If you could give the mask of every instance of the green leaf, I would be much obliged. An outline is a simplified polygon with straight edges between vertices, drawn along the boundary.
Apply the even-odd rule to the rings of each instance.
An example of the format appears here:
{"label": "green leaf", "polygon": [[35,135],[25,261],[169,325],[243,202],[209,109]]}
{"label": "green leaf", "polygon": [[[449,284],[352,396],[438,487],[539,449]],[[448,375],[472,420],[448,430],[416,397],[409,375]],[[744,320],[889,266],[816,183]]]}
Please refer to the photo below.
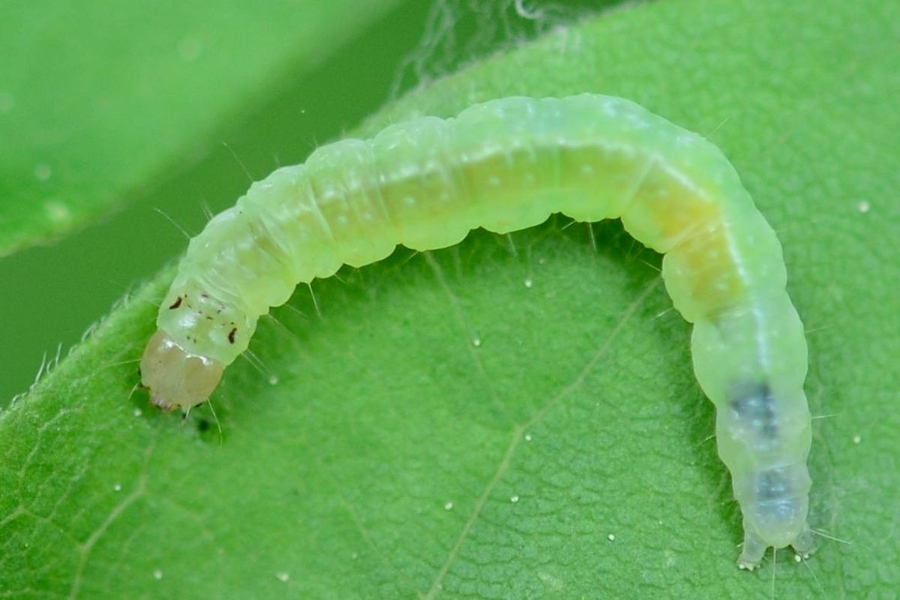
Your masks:
{"label": "green leaf", "polygon": [[200,139],[208,137],[223,118],[258,100],[259,88],[289,69],[309,70],[375,16],[390,9],[398,0],[370,2],[301,0],[295,3],[263,2],[249,8],[198,1],[179,3],[177,9],[168,10],[138,2],[115,5],[103,2],[72,3],[62,0],[20,2],[4,7],[4,18],[0,20],[0,54],[3,58],[0,87],[0,163],[3,167],[0,191],[0,256],[78,227],[132,196]]}
{"label": "green leaf", "polygon": [[184,419],[149,409],[133,363],[153,329],[155,307],[173,273],[170,268],[128,300],[30,393],[0,415],[0,588],[7,597],[119,597],[524,598],[746,598],[891,597],[900,585],[900,546],[896,533],[900,453],[897,379],[900,203],[894,200],[900,181],[897,45],[900,8],[896,3],[824,1],[728,3],[671,0],[602,14],[449,76],[385,109],[362,128],[369,133],[407,114],[451,114],[482,99],[508,94],[559,95],[587,91],[625,96],[716,142],[730,157],[784,246],[791,294],[807,326],[811,360],[807,389],[817,421],[811,459],[813,526],[828,533],[809,562],[798,566],[783,553],[753,574],[734,567],[742,532],[727,473],[715,454],[713,409],[694,382],[688,349],[689,327],[673,310],[658,279],[659,258],[632,241],[617,224],[573,225],[564,218],[507,237],[475,232],[460,246],[421,255],[399,249],[389,260],[299,288],[290,303],[263,320],[251,347],[256,359],[234,363],[213,400],[223,433],[219,435],[207,406]]}

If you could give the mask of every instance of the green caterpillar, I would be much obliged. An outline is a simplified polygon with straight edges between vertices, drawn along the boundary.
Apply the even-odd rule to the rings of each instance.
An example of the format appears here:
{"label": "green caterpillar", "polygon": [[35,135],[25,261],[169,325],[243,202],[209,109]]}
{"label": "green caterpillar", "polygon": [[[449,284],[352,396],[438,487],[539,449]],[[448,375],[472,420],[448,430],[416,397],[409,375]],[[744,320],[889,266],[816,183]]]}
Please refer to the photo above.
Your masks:
{"label": "green caterpillar", "polygon": [[801,321],[786,292],[786,273],[780,244],[723,154],[714,145],[625,99],[587,94],[564,98],[503,98],[472,106],[453,119],[425,117],[390,126],[370,140],[345,140],[317,149],[304,164],[279,169],[253,186],[232,208],[216,216],[191,243],[157,318],[158,331],[151,337],[141,363],[142,378],[155,406],[187,409],[205,401],[218,384],[224,368],[246,349],[259,317],[289,299],[297,283],[332,276],[342,264],[361,266],[387,257],[399,243],[421,251],[456,245],[476,226],[502,234],[536,225],[556,211],[582,222],[618,217],[637,240],[663,254],[663,277],[675,307],[693,326],[692,351],[697,380],[717,408],[718,452],[732,474],[734,494],[743,512],[745,537],[738,565],[751,570],[759,564],[767,548],[792,546],[803,557],[814,549],[807,519],[810,479],[806,465],[811,443],[811,418],[802,386],[807,372],[807,348]]}

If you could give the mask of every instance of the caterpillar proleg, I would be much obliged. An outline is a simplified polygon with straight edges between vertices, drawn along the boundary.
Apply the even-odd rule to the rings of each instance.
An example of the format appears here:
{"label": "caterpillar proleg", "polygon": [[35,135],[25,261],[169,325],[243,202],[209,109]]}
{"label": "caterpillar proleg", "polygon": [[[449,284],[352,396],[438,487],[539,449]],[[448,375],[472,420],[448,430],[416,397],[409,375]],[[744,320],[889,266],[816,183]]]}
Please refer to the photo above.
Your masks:
{"label": "caterpillar proleg", "polygon": [[792,547],[803,556],[814,549],[807,519],[810,479],[805,462],[811,446],[811,419],[803,389],[807,368],[807,348],[801,321],[786,292],[786,271],[779,242],[724,155],[709,142],[624,99],[588,94],[564,98],[503,98],[470,107],[454,118],[423,117],[390,126],[369,140],[348,139],[318,148],[304,164],[281,168],[251,187],[235,206],[212,219],[202,233],[193,239],[160,309],[155,332],[141,360],[142,377],[154,404],[164,409],[186,409],[205,401],[219,382],[224,368],[246,349],[259,317],[290,298],[296,283],[333,275],[342,264],[361,266],[387,257],[399,243],[420,251],[457,244],[475,227],[503,233],[538,225],[556,211],[582,222],[618,217],[637,240],[663,254],[663,278],[676,309],[693,325],[692,352],[697,380],[716,408],[718,453],[732,474],[734,494],[742,509],[745,535],[738,566],[753,569],[769,547]]}

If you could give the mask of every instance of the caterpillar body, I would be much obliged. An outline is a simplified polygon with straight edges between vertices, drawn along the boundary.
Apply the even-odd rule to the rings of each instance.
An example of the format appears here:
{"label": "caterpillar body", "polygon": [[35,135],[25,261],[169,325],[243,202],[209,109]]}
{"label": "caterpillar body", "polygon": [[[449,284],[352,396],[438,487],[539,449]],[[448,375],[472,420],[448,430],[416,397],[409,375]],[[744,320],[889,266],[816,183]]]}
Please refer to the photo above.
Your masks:
{"label": "caterpillar body", "polygon": [[333,275],[343,263],[358,267],[388,257],[398,244],[422,251],[455,245],[477,226],[500,234],[537,225],[557,211],[583,222],[617,217],[637,240],[663,254],[662,274],[675,308],[693,325],[692,354],[697,380],[717,409],[717,450],[732,475],[734,494],[742,509],[745,536],[738,564],[743,568],[756,568],[768,547],[792,547],[804,557],[814,548],[807,518],[810,481],[806,463],[811,443],[811,419],[803,389],[807,366],[807,348],[801,321],[786,292],[786,271],[779,242],[722,152],[709,142],[622,98],[586,94],[564,98],[506,97],[470,107],[454,118],[423,117],[390,126],[369,140],[348,139],[318,148],[304,164],[281,168],[251,187],[235,206],[213,218],[191,243],[158,314],[158,331],[151,337],[141,362],[142,379],[157,407],[186,409],[205,401],[219,382],[223,369],[246,349],[259,317],[289,299],[297,283]]}

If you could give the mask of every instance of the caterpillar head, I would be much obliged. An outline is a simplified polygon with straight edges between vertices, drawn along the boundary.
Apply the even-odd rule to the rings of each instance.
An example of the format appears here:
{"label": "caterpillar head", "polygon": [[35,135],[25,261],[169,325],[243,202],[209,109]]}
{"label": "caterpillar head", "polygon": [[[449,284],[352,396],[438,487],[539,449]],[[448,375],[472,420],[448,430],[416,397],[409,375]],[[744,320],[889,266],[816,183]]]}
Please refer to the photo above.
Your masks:
{"label": "caterpillar head", "polygon": [[141,360],[140,367],[143,385],[149,389],[152,403],[165,411],[177,408],[187,410],[206,401],[220,381],[224,368],[222,363],[213,359],[186,351],[166,333],[158,329],[150,339]]}

